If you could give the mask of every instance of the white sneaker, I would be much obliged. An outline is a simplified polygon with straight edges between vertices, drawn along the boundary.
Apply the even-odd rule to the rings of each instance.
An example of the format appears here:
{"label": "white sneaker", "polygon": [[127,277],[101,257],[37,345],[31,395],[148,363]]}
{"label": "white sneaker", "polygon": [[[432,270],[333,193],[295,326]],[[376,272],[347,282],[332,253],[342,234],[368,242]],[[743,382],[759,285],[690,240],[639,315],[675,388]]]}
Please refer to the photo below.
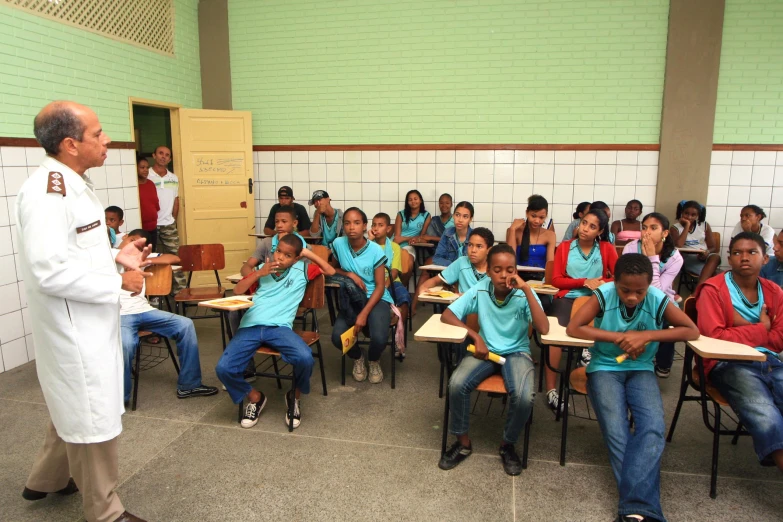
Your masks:
{"label": "white sneaker", "polygon": [[[547,401],[549,408],[553,410],[553,411],[557,411],[560,400],[557,390],[553,389],[547,392]],[[561,413],[564,405],[560,403],[560,408]]]}
{"label": "white sneaker", "polygon": [[376,384],[382,382],[383,378],[383,374],[380,365],[378,361],[369,361],[369,383]]}
{"label": "white sneaker", "polygon": [[357,382],[361,382],[367,379],[367,370],[365,364],[364,356],[362,356],[358,359],[354,360],[353,377]]}

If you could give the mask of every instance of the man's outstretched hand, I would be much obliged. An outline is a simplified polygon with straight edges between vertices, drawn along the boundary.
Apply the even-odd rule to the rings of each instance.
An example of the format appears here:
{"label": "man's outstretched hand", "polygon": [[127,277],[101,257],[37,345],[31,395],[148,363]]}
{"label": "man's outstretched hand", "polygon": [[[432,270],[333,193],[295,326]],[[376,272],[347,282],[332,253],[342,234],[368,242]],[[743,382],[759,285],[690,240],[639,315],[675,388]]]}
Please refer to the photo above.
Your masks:
{"label": "man's outstretched hand", "polygon": [[116,257],[115,261],[119,264],[124,267],[126,271],[139,271],[152,264],[146,260],[151,252],[151,245],[145,246],[146,239],[141,238],[128,244],[122,248]]}

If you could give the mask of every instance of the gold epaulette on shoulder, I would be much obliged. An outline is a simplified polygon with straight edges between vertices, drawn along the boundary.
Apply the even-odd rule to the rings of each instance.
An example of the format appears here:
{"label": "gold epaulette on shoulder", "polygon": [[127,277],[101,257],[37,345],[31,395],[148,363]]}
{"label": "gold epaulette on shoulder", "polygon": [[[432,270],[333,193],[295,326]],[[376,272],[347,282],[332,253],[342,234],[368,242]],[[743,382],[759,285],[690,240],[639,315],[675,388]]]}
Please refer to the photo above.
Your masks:
{"label": "gold epaulette on shoulder", "polygon": [[50,171],[49,173],[47,187],[47,193],[51,193],[60,194],[64,197],[66,194],[66,187],[64,183],[63,176],[60,172]]}

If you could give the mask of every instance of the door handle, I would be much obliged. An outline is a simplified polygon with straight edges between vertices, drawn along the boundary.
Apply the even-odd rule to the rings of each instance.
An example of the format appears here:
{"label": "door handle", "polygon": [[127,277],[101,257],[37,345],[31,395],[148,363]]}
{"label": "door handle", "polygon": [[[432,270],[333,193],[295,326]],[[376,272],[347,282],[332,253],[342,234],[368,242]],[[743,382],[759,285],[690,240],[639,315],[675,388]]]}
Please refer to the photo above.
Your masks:
{"label": "door handle", "polygon": [[253,192],[253,180],[252,178],[248,178],[248,186],[249,194],[252,194]]}

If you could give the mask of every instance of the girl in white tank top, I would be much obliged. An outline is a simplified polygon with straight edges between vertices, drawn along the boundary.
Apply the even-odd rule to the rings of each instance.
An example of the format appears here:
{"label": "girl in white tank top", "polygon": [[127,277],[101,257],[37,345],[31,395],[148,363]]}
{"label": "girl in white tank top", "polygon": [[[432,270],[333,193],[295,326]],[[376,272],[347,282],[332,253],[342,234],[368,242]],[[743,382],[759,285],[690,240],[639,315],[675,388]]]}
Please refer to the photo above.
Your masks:
{"label": "girl in white tank top", "polygon": [[[706,237],[706,222],[696,223],[693,231],[687,231],[687,235],[684,246],[686,248],[698,248],[702,250],[707,250]],[[673,226],[682,235],[684,228],[682,224],[676,221]]]}

